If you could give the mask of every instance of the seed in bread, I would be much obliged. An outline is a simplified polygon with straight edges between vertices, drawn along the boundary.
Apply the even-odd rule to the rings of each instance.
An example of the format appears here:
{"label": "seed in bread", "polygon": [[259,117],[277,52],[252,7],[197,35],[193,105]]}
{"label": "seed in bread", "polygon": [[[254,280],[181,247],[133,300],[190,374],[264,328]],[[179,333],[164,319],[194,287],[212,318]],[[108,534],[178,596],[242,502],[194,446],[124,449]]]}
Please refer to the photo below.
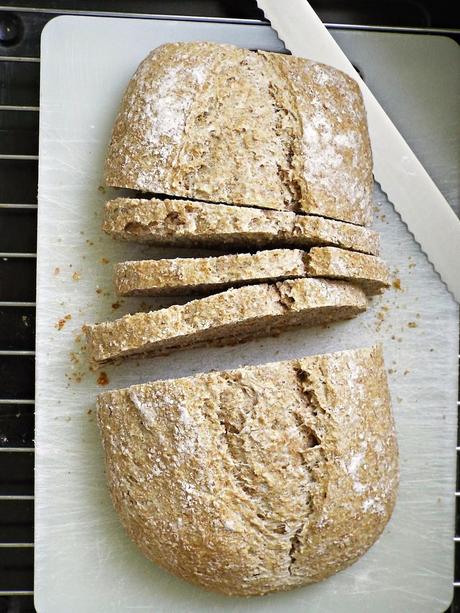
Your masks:
{"label": "seed in bread", "polygon": [[299,215],[289,212],[273,211],[182,200],[117,198],[106,203],[104,210],[103,230],[115,239],[148,243],[156,245],[184,247],[191,246],[225,249],[231,248],[296,247],[303,248],[318,245],[330,245],[375,255],[379,253],[379,237],[376,232],[360,226],[311,215]]}
{"label": "seed in bread", "polygon": [[116,292],[121,296],[143,295],[162,296],[197,294],[205,294],[240,285],[268,281],[279,281],[290,278],[308,277],[338,278],[359,284],[368,294],[380,293],[389,283],[388,269],[383,261],[374,256],[351,252],[336,248],[315,247],[309,253],[296,249],[280,249],[261,251],[251,254],[233,254],[216,257],[198,258],[181,258],[133,261],[129,261],[116,264],[114,268],[114,284]]}
{"label": "seed in bread", "polygon": [[115,122],[106,162],[106,183],[111,186],[231,204],[311,213],[364,225],[370,222],[372,214],[372,158],[364,105],[358,85],[351,77],[332,67],[301,58],[273,53],[253,52],[232,46],[203,42],[167,43],[154,49],[140,65],[129,83]]}
{"label": "seed in bread", "polygon": [[171,380],[149,383],[99,394],[97,415],[105,456],[108,483],[113,502],[124,528],[145,556],[183,579],[225,594],[250,596],[307,585],[336,573],[358,560],[379,537],[392,514],[398,488],[398,453],[382,351],[380,346]]}
{"label": "seed in bread", "polygon": [[131,355],[161,355],[183,348],[189,348],[205,344],[232,344],[256,337],[274,335],[286,328],[301,325],[311,326],[354,317],[367,308],[367,300],[363,291],[358,287],[345,282],[319,279],[295,279],[273,284],[245,286],[191,301],[182,305],[175,305],[155,311],[125,316],[115,321],[84,326],[90,360],[95,365],[101,364]]}

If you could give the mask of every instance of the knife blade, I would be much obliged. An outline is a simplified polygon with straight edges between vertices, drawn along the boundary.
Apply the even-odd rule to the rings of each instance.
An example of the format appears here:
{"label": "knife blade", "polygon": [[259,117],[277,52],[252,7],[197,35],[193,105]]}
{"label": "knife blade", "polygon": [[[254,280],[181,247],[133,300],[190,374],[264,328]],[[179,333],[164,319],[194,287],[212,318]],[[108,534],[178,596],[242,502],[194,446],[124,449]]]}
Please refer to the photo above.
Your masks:
{"label": "knife blade", "polygon": [[288,49],[295,55],[331,65],[347,73],[359,83],[366,108],[374,161],[374,177],[385,193],[451,293],[460,303],[460,221],[422,165],[369,89],[306,0],[257,0],[257,4]]}

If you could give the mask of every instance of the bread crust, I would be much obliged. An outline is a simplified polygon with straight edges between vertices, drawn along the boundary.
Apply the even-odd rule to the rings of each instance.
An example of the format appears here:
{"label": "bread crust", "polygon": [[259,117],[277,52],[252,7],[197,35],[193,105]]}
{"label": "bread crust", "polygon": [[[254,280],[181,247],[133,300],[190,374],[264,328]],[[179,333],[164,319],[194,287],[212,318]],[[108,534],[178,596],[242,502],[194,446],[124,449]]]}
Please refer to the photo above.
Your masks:
{"label": "bread crust", "polygon": [[364,227],[311,215],[298,215],[291,212],[272,211],[250,208],[190,201],[152,198],[148,199],[119,198],[106,202],[102,229],[109,235],[116,239],[159,245],[183,247],[187,246],[208,247],[224,249],[278,247],[296,247],[300,248],[329,245],[375,255],[379,254],[379,236],[377,232]]}
{"label": "bread crust", "polygon": [[273,284],[245,286],[191,301],[182,305],[175,305],[155,311],[125,316],[115,321],[83,326],[87,341],[87,348],[91,363],[96,365],[133,355],[161,355],[178,349],[195,347],[205,344],[233,344],[261,336],[277,335],[283,329],[299,325],[310,326],[353,317],[367,309],[367,298],[361,289],[345,282],[319,279],[295,279]]}
{"label": "bread crust", "polygon": [[351,565],[376,541],[391,516],[398,488],[398,453],[382,351],[379,346],[350,351],[145,384],[98,395],[97,414],[105,455],[108,484],[115,508],[130,537],[147,557],[183,579],[226,594],[250,596],[297,587],[321,580]]}
{"label": "bread crust", "polygon": [[129,83],[115,122],[107,156],[105,178],[107,185],[208,201],[311,213],[364,225],[372,220],[372,157],[363,100],[357,82],[337,69],[302,58],[267,52],[253,52],[233,46],[202,42],[165,44],[153,50],[141,64]]}

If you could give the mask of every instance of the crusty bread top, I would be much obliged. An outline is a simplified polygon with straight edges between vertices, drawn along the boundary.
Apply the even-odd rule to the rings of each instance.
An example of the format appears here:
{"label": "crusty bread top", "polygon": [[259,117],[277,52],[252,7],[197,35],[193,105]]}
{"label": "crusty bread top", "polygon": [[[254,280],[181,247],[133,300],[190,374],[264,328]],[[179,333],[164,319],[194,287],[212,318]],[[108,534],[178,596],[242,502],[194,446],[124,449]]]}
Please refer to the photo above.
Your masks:
{"label": "crusty bread top", "polygon": [[289,212],[273,211],[182,200],[174,200],[118,198],[106,203],[104,210],[103,230],[114,238],[162,245],[183,246],[193,245],[218,248],[239,247],[290,246],[305,247],[317,245],[332,245],[351,250],[377,255],[379,251],[379,237],[377,232],[357,225],[310,215],[299,215]]}
{"label": "crusty bread top", "polygon": [[307,252],[296,249],[276,249],[247,253],[229,254],[216,257],[177,258],[152,260],[129,261],[116,264],[114,268],[114,284],[116,292],[121,296],[138,295],[169,295],[197,293],[209,293],[227,287],[266,281],[277,281],[290,278],[311,277],[336,278],[356,283],[362,286],[366,292],[371,294],[380,293],[389,283],[389,273],[386,264],[378,257],[331,247],[316,247]]}
{"label": "crusty bread top", "polygon": [[368,224],[372,216],[372,159],[363,100],[357,82],[337,69],[305,59],[273,53],[253,52],[228,45],[200,42],[165,44],[153,50],[141,64],[128,85],[114,126],[106,164],[106,181],[108,185],[217,202],[313,213],[358,224]]}
{"label": "crusty bread top", "polygon": [[181,577],[210,589],[230,594],[252,595],[291,588],[323,579],[355,562],[379,536],[392,513],[398,485],[398,453],[381,347],[337,353],[139,385],[122,390],[106,392],[98,396],[98,420],[105,453],[108,482],[115,507],[127,531],[145,555]]}

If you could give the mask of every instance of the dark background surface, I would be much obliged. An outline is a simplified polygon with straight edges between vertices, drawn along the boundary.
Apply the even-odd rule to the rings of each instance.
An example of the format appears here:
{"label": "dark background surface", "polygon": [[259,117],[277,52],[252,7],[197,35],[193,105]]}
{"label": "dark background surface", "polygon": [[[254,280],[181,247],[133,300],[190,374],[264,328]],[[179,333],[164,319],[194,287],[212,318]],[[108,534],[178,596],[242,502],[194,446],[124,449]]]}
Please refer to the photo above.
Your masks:
{"label": "dark background surface", "polygon": [[[37,179],[37,159],[0,159],[0,613],[20,613],[33,611],[33,517],[34,373],[35,275]],[[55,15],[41,12],[5,11],[2,7],[23,7],[86,11],[110,11],[257,19],[263,18],[253,0],[170,0],[154,1],[130,0],[94,1],[48,0],[46,4],[25,0],[18,2],[0,1],[0,56],[39,57],[40,34],[45,23]],[[354,0],[312,0],[311,4],[325,23],[421,28],[425,30],[443,28],[454,29],[460,27],[457,2],[397,0],[362,1]],[[15,155],[38,156],[38,108],[29,110],[0,110],[0,155]],[[0,105],[20,105],[38,107],[39,93],[39,62],[15,62],[0,60]],[[460,612],[459,589],[451,611]],[[30,257],[3,257],[2,253],[32,254]],[[457,554],[456,581],[460,581],[460,556]],[[460,519],[457,515],[456,534],[460,534]],[[4,302],[27,303],[3,306]],[[458,32],[451,36],[459,41]],[[18,208],[10,204],[30,206]]]}

